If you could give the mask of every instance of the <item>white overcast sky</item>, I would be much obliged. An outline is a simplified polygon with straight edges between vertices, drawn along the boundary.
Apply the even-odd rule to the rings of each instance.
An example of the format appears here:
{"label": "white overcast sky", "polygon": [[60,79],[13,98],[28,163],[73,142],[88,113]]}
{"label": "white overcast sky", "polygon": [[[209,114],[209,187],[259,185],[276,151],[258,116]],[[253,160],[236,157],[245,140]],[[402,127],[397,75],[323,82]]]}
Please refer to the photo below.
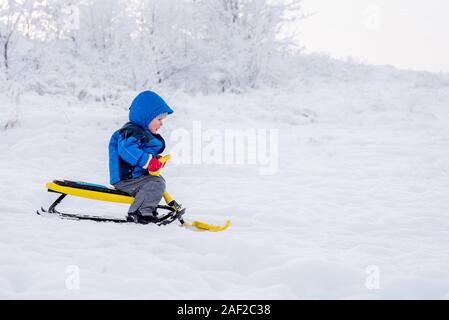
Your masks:
{"label": "white overcast sky", "polygon": [[325,52],[334,57],[340,58],[353,57],[358,61],[375,64],[388,64],[407,69],[449,72],[449,0],[303,0],[303,8],[307,12],[316,14],[298,23],[301,43],[305,45],[307,52]]}

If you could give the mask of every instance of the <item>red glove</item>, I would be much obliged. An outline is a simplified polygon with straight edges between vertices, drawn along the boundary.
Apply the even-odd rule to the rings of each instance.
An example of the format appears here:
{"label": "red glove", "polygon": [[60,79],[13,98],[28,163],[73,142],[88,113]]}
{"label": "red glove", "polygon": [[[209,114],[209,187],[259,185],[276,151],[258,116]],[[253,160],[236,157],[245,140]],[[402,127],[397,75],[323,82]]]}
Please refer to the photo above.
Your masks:
{"label": "red glove", "polygon": [[[155,172],[159,170],[163,165],[159,160],[153,157],[150,161],[148,165],[148,171]],[[158,157],[159,159],[159,156]]]}

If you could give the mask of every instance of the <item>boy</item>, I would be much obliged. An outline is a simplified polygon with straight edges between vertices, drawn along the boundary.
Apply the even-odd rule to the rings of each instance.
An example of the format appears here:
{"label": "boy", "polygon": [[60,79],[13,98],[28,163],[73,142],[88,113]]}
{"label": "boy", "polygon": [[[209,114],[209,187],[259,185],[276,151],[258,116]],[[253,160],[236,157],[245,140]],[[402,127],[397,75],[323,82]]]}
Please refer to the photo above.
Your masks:
{"label": "boy", "polygon": [[165,190],[165,180],[160,176],[153,176],[148,173],[158,171],[163,165],[158,159],[165,148],[165,140],[156,132],[163,124],[163,119],[173,111],[160,96],[151,91],[143,91],[132,102],[129,113],[129,121],[120,129],[112,135],[109,145],[109,161],[110,183],[118,190],[126,192],[135,198],[128,211],[128,218],[137,223],[145,224],[157,221],[156,210]]}

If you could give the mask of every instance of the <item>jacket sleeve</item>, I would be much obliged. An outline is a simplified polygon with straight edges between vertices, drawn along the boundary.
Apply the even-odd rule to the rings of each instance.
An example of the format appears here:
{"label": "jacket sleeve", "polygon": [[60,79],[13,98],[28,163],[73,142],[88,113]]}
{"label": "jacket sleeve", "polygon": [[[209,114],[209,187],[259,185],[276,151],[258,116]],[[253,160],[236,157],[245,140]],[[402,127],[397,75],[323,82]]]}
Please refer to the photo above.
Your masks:
{"label": "jacket sleeve", "polygon": [[139,143],[135,137],[130,137],[126,139],[120,137],[118,143],[118,153],[122,159],[128,163],[133,166],[139,166],[145,169],[148,165],[148,163],[151,159],[150,155],[139,148]]}

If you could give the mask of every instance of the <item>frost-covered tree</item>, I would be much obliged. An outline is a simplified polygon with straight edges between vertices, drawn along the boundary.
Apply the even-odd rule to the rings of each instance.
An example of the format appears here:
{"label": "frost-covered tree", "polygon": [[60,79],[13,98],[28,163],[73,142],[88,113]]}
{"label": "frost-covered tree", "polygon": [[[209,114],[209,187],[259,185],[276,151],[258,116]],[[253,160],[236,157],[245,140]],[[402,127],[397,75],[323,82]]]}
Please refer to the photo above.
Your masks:
{"label": "frost-covered tree", "polygon": [[4,68],[4,72],[7,73],[10,66],[10,55],[15,43],[17,33],[20,22],[23,21],[25,16],[29,13],[33,2],[25,0],[2,0],[0,3],[0,50],[3,61],[2,66]]}
{"label": "frost-covered tree", "polygon": [[299,8],[301,0],[34,0],[0,0],[0,52],[2,56],[1,68],[6,71],[11,68],[11,44],[20,38],[24,44],[16,54],[17,68],[9,74],[26,75],[13,78],[30,89],[43,93],[69,91],[81,98],[88,96],[90,91],[96,95],[106,87],[111,93],[119,88],[138,90],[149,87],[166,86],[191,90],[216,91],[239,90],[257,85],[280,76],[274,72],[278,68],[281,54],[289,46],[288,41],[279,37],[281,27],[286,24],[288,14]]}
{"label": "frost-covered tree", "polygon": [[226,86],[243,86],[247,85],[254,87],[262,73],[268,71],[270,62],[273,56],[285,49],[288,43],[279,40],[277,36],[282,25],[286,20],[286,13],[299,9],[301,1],[292,1],[240,0],[199,0],[194,2],[198,7],[196,17],[199,21],[197,33],[201,43],[201,50],[204,59],[222,73],[221,81],[224,90]]}
{"label": "frost-covered tree", "polygon": [[139,56],[137,60],[142,63],[149,76],[148,83],[162,83],[181,70],[188,64],[189,59],[189,55],[186,44],[188,41],[188,29],[191,22],[191,13],[194,9],[188,1],[182,0],[135,0],[130,8],[131,15],[135,18],[137,28],[134,33],[133,42],[134,49]]}

